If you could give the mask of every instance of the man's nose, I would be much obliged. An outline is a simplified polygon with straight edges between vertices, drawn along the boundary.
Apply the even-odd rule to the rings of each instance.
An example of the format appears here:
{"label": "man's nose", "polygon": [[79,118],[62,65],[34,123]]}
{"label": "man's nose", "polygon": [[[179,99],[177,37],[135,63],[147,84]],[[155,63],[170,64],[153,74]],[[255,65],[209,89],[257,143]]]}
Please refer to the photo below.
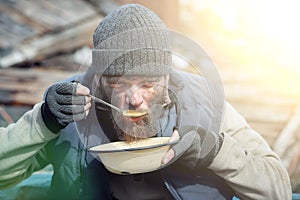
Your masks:
{"label": "man's nose", "polygon": [[137,109],[143,102],[143,98],[136,92],[132,92],[130,96],[127,97],[129,98],[126,98],[127,103],[131,109]]}

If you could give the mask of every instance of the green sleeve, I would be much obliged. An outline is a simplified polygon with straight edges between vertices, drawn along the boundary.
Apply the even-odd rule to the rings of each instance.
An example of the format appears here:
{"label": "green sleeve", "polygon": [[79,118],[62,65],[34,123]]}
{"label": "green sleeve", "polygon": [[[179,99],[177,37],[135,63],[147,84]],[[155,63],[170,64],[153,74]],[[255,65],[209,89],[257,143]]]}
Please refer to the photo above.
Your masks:
{"label": "green sleeve", "polygon": [[33,172],[45,167],[48,163],[44,148],[44,146],[51,140],[58,136],[49,130],[48,130],[42,118],[41,111],[41,107],[42,103],[38,103],[40,104],[35,105],[33,109],[24,114],[16,123],[12,124],[5,128],[0,126],[0,139],[1,143],[0,148],[0,189],[5,189],[10,187],[16,184],[30,176]]}

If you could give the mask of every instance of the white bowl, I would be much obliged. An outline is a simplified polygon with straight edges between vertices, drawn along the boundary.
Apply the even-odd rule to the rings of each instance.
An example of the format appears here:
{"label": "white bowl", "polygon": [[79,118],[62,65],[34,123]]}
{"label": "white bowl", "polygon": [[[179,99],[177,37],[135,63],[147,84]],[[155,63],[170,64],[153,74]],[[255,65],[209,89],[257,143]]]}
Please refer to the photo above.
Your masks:
{"label": "white bowl", "polygon": [[156,137],[154,138],[141,139],[137,141],[128,143],[123,141],[109,143],[96,146],[89,149],[92,152],[97,154],[104,165],[106,169],[113,173],[126,175],[127,174],[132,174],[143,173],[158,170],[161,166],[161,161],[163,156],[169,149],[171,145],[176,143],[178,141],[169,142],[170,137]]}

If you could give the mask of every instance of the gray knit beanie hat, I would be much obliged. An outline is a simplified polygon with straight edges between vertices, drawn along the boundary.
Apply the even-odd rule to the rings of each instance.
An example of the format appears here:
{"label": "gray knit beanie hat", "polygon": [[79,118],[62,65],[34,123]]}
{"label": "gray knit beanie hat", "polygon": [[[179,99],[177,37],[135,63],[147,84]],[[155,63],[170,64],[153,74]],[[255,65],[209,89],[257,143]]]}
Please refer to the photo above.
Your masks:
{"label": "gray knit beanie hat", "polygon": [[150,10],[138,4],[127,4],[129,5],[122,6],[110,12],[98,26],[94,32],[93,39],[94,47],[92,57],[92,67],[102,74],[109,76],[136,75],[155,76],[159,75],[159,76],[168,74],[169,72],[172,60],[171,50],[167,27],[156,14],[155,14]]}

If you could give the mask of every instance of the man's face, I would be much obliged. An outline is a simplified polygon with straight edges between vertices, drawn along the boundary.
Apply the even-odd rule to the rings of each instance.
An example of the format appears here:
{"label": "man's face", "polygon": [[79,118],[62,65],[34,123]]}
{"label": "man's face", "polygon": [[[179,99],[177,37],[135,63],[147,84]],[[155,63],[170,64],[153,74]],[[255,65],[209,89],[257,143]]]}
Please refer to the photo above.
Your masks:
{"label": "man's face", "polygon": [[106,97],[110,98],[109,101],[114,105],[118,107],[123,110],[127,109],[138,110],[148,110],[153,103],[162,103],[158,101],[160,101],[163,99],[164,91],[166,88],[166,76],[156,77],[145,77],[133,76],[111,77],[106,77],[108,76],[102,78],[102,84]]}
{"label": "man's face", "polygon": [[152,77],[129,76],[115,77],[105,76],[101,78],[101,86],[103,90],[105,100],[118,107],[122,110],[146,110],[149,114],[145,116],[132,118],[122,116],[118,113],[113,113],[112,117],[120,139],[126,139],[126,135],[132,136],[134,138],[139,138],[150,137],[156,134],[157,130],[155,123],[155,119],[158,117],[161,112],[161,106],[166,98],[167,92],[167,88],[168,76]]}

